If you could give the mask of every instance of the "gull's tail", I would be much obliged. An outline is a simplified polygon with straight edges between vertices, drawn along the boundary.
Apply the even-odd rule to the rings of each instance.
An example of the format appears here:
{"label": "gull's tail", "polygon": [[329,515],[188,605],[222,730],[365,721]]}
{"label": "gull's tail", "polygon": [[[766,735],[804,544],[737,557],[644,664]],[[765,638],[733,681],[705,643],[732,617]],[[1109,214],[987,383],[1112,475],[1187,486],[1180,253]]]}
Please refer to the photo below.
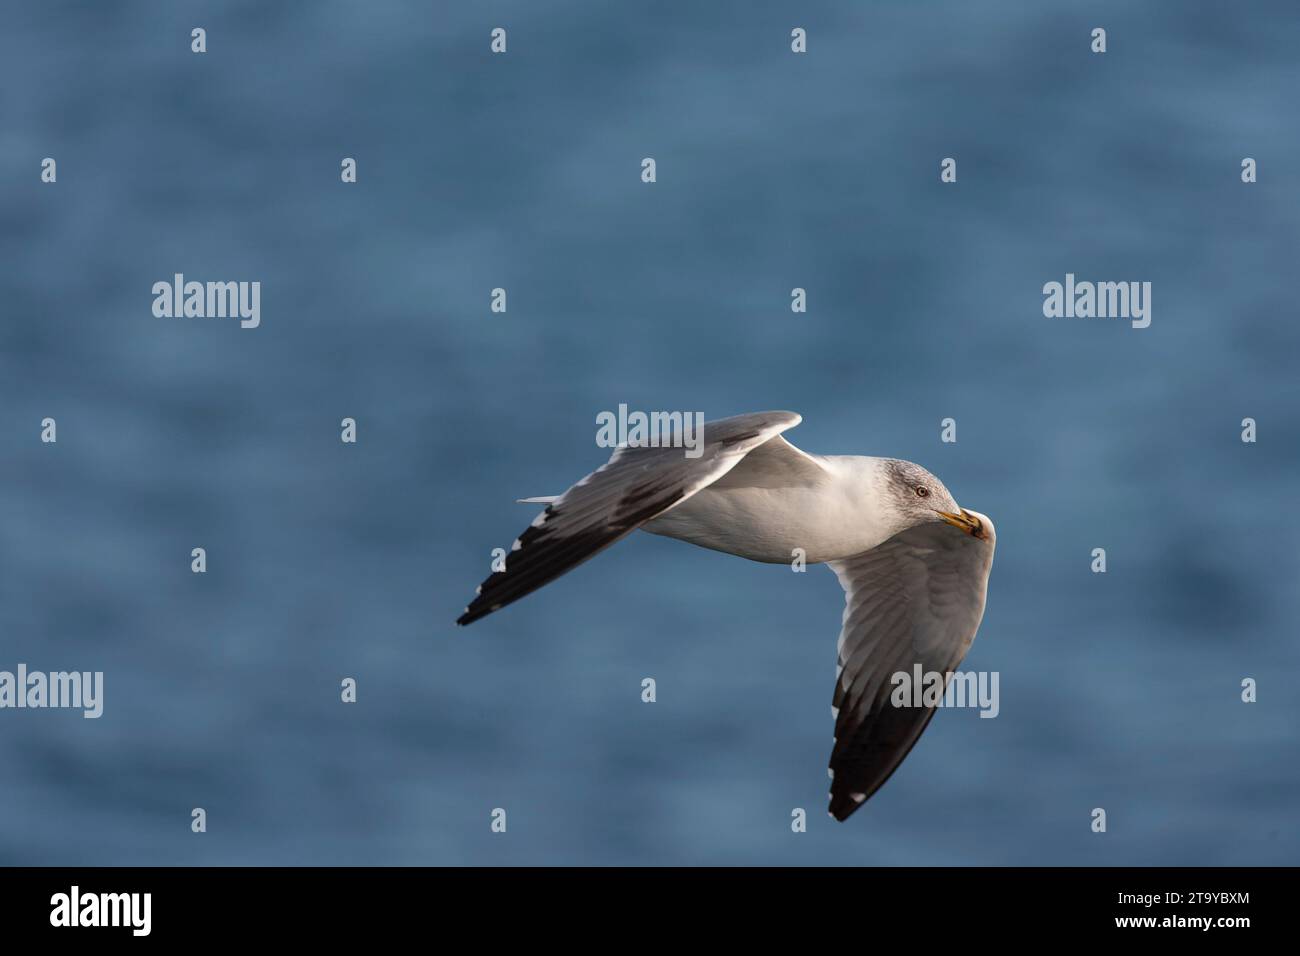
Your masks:
{"label": "gull's tail", "polygon": [[531,503],[550,504],[556,501],[559,496],[538,496],[519,499],[516,499],[516,503]]}

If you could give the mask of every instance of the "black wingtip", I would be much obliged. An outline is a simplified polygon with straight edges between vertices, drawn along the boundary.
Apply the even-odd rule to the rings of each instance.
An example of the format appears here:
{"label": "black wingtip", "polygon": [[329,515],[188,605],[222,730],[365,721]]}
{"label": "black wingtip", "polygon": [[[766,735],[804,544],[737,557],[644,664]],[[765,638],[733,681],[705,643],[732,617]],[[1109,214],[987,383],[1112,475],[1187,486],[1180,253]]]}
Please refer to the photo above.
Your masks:
{"label": "black wingtip", "polygon": [[862,799],[855,799],[849,794],[845,792],[832,794],[828,809],[831,816],[839,822],[844,822],[855,812],[861,808],[866,801],[867,797],[863,795]]}
{"label": "black wingtip", "polygon": [[488,605],[476,599],[462,614],[456,621],[457,626],[466,626],[498,610],[503,605],[499,604]]}

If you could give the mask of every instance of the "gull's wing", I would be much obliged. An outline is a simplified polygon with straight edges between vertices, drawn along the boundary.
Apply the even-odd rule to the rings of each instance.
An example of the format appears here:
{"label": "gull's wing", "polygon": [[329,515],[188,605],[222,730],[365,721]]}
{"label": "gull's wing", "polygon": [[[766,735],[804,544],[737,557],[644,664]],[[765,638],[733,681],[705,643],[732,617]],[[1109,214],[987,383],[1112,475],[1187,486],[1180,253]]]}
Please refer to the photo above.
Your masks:
{"label": "gull's wing", "polygon": [[847,818],[886,781],[910,751],[934,714],[934,707],[893,706],[891,675],[912,672],[918,663],[923,673],[937,672],[946,675],[960,663],[970,647],[982,617],[995,540],[992,522],[980,515],[989,536],[985,541],[940,522],[917,526],[892,537],[874,549],[851,558],[829,562],[847,595],[838,647],[839,666],[833,704],[836,721],[831,770],[830,813],[839,821]]}
{"label": "gull's wing", "polygon": [[751,451],[802,420],[793,412],[776,411],[743,415],[704,423],[701,455],[690,459],[681,447],[619,447],[605,465],[588,475],[550,504],[516,540],[501,572],[495,572],[480,585],[476,597],[456,623],[466,625],[538,589],[725,475]]}

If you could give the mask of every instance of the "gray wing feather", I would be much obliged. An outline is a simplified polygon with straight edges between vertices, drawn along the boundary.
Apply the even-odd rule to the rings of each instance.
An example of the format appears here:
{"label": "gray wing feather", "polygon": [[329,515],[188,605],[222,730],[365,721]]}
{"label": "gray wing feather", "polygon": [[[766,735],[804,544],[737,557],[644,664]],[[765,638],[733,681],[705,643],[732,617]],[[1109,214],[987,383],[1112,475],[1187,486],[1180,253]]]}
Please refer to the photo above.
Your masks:
{"label": "gray wing feather", "polygon": [[940,522],[910,528],[868,552],[844,560],[828,562],[847,593],[838,650],[839,670],[833,701],[836,712],[835,742],[830,763],[832,781],[830,813],[843,821],[882,786],[906,756],[934,715],[935,707],[895,707],[891,701],[894,673],[911,673],[917,663],[924,672],[950,673],[966,655],[983,615],[987,583],[993,555],[992,545]]}
{"label": "gray wing feather", "polygon": [[493,574],[480,585],[477,596],[456,623],[466,625],[540,588],[726,474],[753,449],[801,421],[796,413],[779,411],[742,415],[704,423],[701,455],[689,459],[680,447],[619,447],[606,464],[577,483],[549,505],[519,537],[505,561],[505,570]]}

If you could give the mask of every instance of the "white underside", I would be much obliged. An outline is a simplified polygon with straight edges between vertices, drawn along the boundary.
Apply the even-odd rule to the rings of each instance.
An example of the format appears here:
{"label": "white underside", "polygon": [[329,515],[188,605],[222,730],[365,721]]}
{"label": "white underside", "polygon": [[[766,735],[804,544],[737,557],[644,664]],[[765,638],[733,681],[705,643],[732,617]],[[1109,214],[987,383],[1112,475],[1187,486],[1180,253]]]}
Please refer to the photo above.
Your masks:
{"label": "white underside", "polygon": [[892,535],[896,529],[883,501],[870,492],[877,458],[809,456],[780,439],[768,443],[761,451],[752,452],[728,475],[643,526],[643,530],[760,562],[789,563],[797,557],[796,548],[808,564],[852,556],[875,547]]}

